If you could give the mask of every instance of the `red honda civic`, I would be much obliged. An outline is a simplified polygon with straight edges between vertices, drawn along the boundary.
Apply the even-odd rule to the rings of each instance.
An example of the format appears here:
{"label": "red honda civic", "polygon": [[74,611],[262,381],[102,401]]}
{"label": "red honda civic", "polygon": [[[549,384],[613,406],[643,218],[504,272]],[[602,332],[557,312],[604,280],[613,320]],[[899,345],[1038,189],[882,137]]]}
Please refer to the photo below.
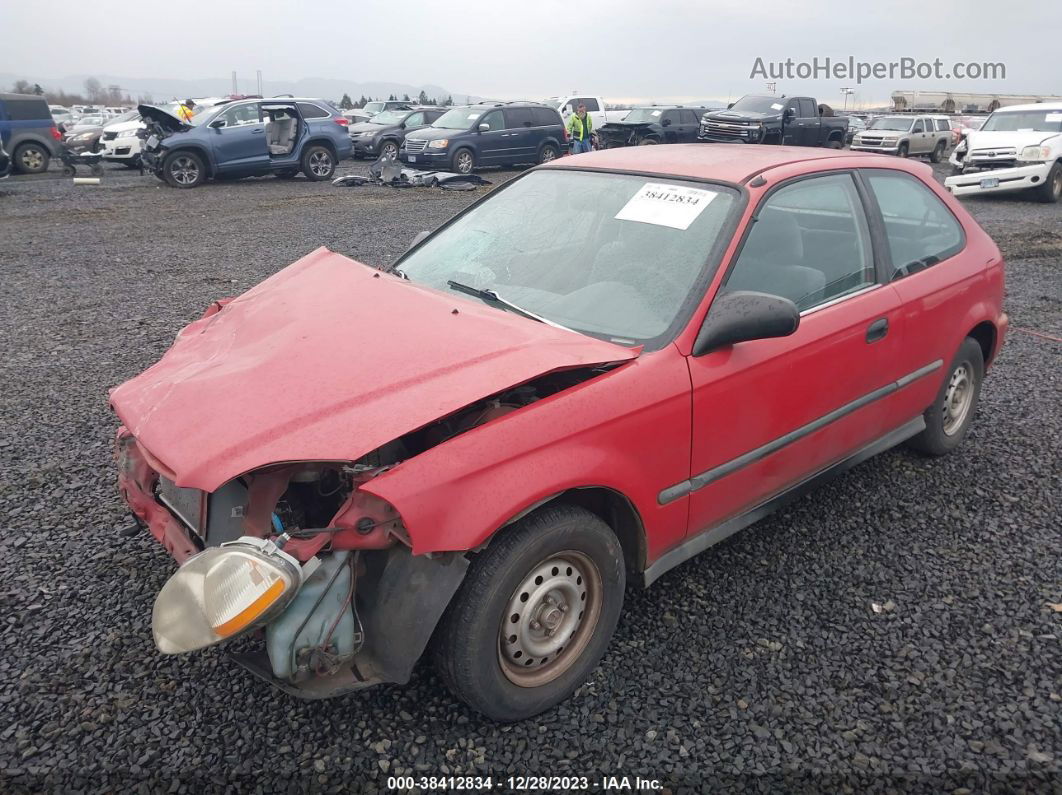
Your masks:
{"label": "red honda civic", "polygon": [[507,183],[415,243],[386,273],[320,248],[238,297],[219,301],[183,330],[160,362],[110,393],[118,416],[119,489],[135,516],[181,564],[156,598],[152,632],[162,653],[190,652],[253,631],[262,640],[235,656],[246,668],[292,694],[318,698],[385,682],[404,683],[427,648],[456,696],[496,720],[515,720],[537,714],[569,696],[603,657],[619,618],[628,579],[645,584],[850,466],[902,442],[933,456],[958,447],[975,416],[983,377],[1005,339],[1003,260],[991,239],[921,163],[811,148],[681,145],[611,150],[558,160]]}

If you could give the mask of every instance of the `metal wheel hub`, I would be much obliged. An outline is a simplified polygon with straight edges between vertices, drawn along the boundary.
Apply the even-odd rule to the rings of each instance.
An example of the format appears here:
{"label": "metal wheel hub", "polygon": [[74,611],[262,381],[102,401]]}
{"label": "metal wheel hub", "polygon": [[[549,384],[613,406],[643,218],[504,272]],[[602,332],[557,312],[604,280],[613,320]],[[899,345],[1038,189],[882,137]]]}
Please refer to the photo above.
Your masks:
{"label": "metal wheel hub", "polygon": [[199,170],[196,164],[189,157],[178,157],[173,162],[170,169],[170,172],[176,182],[187,185],[195,182],[198,178],[199,174]]}
{"label": "metal wheel hub", "polygon": [[326,176],[329,172],[331,168],[331,158],[326,152],[315,152],[310,157],[309,163],[311,171],[317,176]]}
{"label": "metal wheel hub", "polygon": [[35,169],[40,167],[43,162],[43,157],[40,151],[33,148],[31,148],[24,151],[21,159],[24,166],[29,169]]}
{"label": "metal wheel hub", "polygon": [[582,653],[594,631],[601,609],[602,590],[600,573],[595,565],[584,553],[569,551],[553,556],[533,567],[513,593],[502,618],[499,634],[499,661],[507,678],[518,685],[528,687],[538,686],[559,677]]}
{"label": "metal wheel hub", "polygon": [[952,373],[945,393],[942,410],[943,414],[943,430],[946,435],[953,435],[961,429],[968,414],[973,399],[974,387],[970,369],[966,363],[961,363]]}

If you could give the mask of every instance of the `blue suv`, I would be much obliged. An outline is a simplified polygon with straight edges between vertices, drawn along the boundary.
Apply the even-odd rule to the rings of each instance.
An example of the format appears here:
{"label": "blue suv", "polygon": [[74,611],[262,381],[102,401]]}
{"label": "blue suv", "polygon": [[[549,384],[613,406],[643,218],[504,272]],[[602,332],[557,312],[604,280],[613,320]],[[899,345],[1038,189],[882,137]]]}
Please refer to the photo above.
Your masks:
{"label": "blue suv", "polygon": [[310,180],[326,180],[333,176],[338,161],[352,156],[352,144],[347,131],[348,120],[332,105],[319,99],[274,98],[232,101],[208,108],[194,115],[189,123],[180,119],[176,106],[161,107],[142,105],[138,108],[145,123],[142,157],[145,168],[172,186],[182,188],[196,187],[209,178],[232,178],[273,174],[282,178],[292,178],[301,171]]}
{"label": "blue suv", "polygon": [[527,102],[485,102],[478,104],[453,108],[436,120],[430,127],[411,132],[406,137],[399,156],[404,162],[439,170],[448,169],[465,175],[477,167],[493,165],[509,166],[517,164],[549,162],[559,156],[567,142],[564,123],[556,109],[543,104]]}

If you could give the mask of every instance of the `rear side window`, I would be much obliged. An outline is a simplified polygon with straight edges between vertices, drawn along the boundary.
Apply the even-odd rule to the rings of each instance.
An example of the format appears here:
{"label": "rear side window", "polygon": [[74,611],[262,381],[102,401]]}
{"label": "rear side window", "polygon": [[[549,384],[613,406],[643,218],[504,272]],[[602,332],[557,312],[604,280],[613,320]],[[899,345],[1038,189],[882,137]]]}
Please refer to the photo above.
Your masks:
{"label": "rear side window", "polygon": [[320,118],[325,118],[329,116],[329,113],[315,104],[307,103],[297,103],[298,108],[303,117],[307,119]]}
{"label": "rear side window", "polygon": [[588,112],[595,112],[600,110],[599,104],[596,98],[587,97],[578,99],[575,104],[576,106],[580,103],[584,104]]}
{"label": "rear side window", "polygon": [[535,126],[539,126],[562,125],[563,123],[557,111],[549,108],[541,107],[543,108],[533,108],[532,110]]}
{"label": "rear side window", "polygon": [[724,286],[724,291],[750,290],[777,295],[791,300],[803,311],[874,284],[875,276],[868,228],[862,204],[851,175],[839,174],[799,180],[774,192],[757,211],[757,219],[746,239]]}
{"label": "rear side window", "polygon": [[924,269],[952,256],[960,251],[964,244],[964,234],[960,224],[940,199],[927,187],[915,178],[905,174],[873,171],[866,174],[882,214],[889,247],[890,279],[896,279]]}
{"label": "rear side window", "polygon": [[682,124],[697,124],[699,121],[696,112],[692,110],[684,110],[680,111]]}
{"label": "rear side window", "polygon": [[505,124],[507,128],[532,127],[534,122],[532,112],[530,108],[508,108],[504,110]]}
{"label": "rear side window", "polygon": [[9,120],[18,121],[41,120],[51,123],[51,115],[46,102],[42,99],[10,99],[0,102],[0,106],[6,110],[6,116]]}
{"label": "rear side window", "polygon": [[938,119],[936,122],[936,127],[938,131],[950,131],[950,121],[942,119]]}
{"label": "rear side window", "polygon": [[429,124],[433,122],[437,119],[442,115],[444,111],[433,110],[425,112],[425,123]]}

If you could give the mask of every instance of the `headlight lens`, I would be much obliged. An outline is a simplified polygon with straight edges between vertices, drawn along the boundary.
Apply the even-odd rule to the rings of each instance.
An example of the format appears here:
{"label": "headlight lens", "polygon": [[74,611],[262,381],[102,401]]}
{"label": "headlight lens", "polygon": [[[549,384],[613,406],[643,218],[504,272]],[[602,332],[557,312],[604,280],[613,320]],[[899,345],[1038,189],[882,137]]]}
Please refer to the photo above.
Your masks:
{"label": "headlight lens", "polygon": [[1044,161],[1051,158],[1051,152],[1049,147],[1036,145],[1026,147],[1022,149],[1020,159],[1024,161]]}
{"label": "headlight lens", "polygon": [[152,618],[152,630],[157,647],[165,654],[175,654],[197,650],[228,639],[264,622],[285,607],[301,586],[303,573],[295,559],[281,551],[270,541],[249,536],[234,542],[206,550],[188,559],[166,583],[156,598]]}
{"label": "headlight lens", "polygon": [[439,139],[428,142],[428,148],[441,149],[447,147],[449,142],[448,139]]}
{"label": "headlight lens", "polygon": [[135,128],[133,129],[121,131],[117,134],[117,138],[127,138],[138,137],[139,129]]}

